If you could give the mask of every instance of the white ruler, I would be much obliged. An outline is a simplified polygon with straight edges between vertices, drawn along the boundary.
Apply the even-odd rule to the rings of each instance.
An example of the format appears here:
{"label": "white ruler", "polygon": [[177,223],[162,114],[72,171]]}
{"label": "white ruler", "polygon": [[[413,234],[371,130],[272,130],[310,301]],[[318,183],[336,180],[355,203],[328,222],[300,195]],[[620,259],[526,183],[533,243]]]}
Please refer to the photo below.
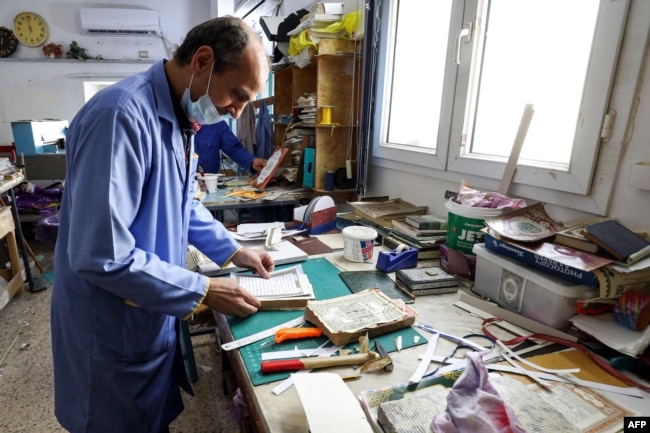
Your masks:
{"label": "white ruler", "polygon": [[223,350],[228,351],[235,348],[239,348],[263,339],[275,334],[276,331],[280,329],[300,326],[307,322],[306,321],[303,315],[297,318],[276,326],[237,340],[222,344],[221,347]]}

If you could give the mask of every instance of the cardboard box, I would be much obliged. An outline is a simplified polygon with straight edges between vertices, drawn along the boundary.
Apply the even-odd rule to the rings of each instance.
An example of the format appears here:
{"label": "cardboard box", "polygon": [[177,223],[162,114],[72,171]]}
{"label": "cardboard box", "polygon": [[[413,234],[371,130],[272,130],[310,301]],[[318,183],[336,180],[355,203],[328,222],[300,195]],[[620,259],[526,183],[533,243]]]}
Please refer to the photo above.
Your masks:
{"label": "cardboard box", "polygon": [[569,327],[569,318],[576,314],[576,305],[578,300],[598,297],[598,289],[576,284],[568,280],[531,267],[488,250],[483,244],[475,244],[473,250],[477,257],[474,292],[489,298],[500,306],[504,308],[557,329],[564,330]]}

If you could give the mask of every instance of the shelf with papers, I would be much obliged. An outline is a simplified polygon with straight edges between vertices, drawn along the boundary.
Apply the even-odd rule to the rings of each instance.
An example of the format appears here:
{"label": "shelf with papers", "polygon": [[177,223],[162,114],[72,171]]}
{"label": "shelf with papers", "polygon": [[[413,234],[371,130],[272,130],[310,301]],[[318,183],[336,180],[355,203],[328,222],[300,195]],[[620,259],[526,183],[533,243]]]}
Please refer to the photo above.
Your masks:
{"label": "shelf with papers", "polygon": [[[309,65],[303,68],[293,65],[274,71],[275,99],[274,107],[276,120],[274,134],[275,146],[287,145],[287,140],[290,130],[302,128],[314,128],[313,139],[305,147],[304,142],[298,147],[301,151],[306,147],[314,147],[314,158],[310,173],[313,173],[313,181],[309,186],[319,195],[330,195],[339,203],[356,200],[356,167],[358,143],[357,139],[360,120],[360,103],[362,68],[361,56],[347,53],[347,49],[356,50],[356,44],[342,44],[345,54],[340,54],[338,48],[333,53],[327,42],[322,44],[327,54],[320,53],[314,57]],[[301,124],[297,111],[300,98],[306,98],[310,95],[315,95],[315,124]],[[334,191],[325,190],[327,172],[333,173],[345,168],[348,163],[353,174],[352,185],[335,184]],[[287,115],[291,116],[291,123],[281,122],[277,120]],[[297,182],[302,183],[300,168]],[[299,158],[300,164],[304,166],[304,158]]]}

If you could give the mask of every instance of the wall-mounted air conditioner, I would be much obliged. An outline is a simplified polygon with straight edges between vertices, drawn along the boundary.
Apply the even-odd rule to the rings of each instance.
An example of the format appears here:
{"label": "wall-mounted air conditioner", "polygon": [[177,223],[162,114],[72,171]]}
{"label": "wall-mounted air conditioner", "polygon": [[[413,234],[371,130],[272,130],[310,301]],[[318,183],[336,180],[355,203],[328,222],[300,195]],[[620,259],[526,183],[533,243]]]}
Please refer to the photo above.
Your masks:
{"label": "wall-mounted air conditioner", "polygon": [[160,35],[161,32],[158,11],[143,9],[96,8],[81,8],[80,12],[82,28],[86,34],[99,35]]}

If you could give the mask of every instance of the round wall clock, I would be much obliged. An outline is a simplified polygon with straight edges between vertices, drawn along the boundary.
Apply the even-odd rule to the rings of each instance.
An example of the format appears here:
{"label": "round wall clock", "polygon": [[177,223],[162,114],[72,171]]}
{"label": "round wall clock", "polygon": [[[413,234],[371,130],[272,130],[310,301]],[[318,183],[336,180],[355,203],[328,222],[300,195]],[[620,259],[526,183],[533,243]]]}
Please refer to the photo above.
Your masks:
{"label": "round wall clock", "polygon": [[46,41],[49,35],[49,30],[46,22],[42,16],[32,12],[22,12],[15,17],[13,26],[14,28],[14,33],[20,42],[27,46],[34,47],[41,45]]}
{"label": "round wall clock", "polygon": [[14,53],[16,50],[18,42],[12,30],[5,27],[0,27],[0,57],[7,57]]}

